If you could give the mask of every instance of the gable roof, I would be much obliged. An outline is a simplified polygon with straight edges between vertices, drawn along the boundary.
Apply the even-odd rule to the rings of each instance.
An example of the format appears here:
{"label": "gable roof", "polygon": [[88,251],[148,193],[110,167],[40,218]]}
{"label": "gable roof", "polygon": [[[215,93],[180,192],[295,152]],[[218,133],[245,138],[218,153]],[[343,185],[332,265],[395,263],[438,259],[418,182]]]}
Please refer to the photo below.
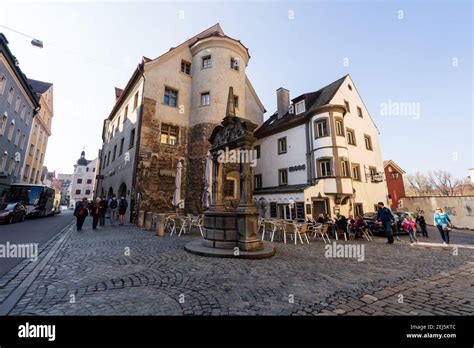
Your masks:
{"label": "gable roof", "polygon": [[35,93],[38,95],[40,95],[46,92],[53,84],[48,82],[41,81],[32,79],[28,79],[28,83],[29,83],[34,93]]}
{"label": "gable roof", "polygon": [[385,168],[389,165],[390,165],[398,172],[402,174],[405,174],[406,172],[392,160],[384,160],[383,163],[384,168]]}
{"label": "gable roof", "polygon": [[123,91],[124,90],[117,87],[115,87],[115,95],[116,101],[119,99]]}
{"label": "gable roof", "polygon": [[284,130],[301,124],[305,122],[307,118],[314,114],[314,111],[324,106],[336,106],[329,104],[347,76],[345,75],[339,79],[316,91],[302,94],[291,100],[295,105],[298,101],[305,100],[306,111],[296,115],[288,112],[279,119],[277,111],[271,116],[256,130],[255,135],[258,138],[277,133]]}

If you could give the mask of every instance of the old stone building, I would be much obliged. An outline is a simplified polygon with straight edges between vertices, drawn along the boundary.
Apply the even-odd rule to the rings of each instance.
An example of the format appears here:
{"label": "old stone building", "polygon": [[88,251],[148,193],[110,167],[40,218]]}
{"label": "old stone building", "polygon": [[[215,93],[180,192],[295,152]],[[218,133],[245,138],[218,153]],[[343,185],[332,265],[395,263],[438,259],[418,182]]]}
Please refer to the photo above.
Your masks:
{"label": "old stone building", "polygon": [[203,178],[204,158],[209,148],[208,140],[214,127],[221,122],[225,115],[229,87],[233,87],[236,115],[246,118],[259,125],[263,122],[264,109],[245,72],[250,57],[247,48],[239,41],[225,35],[220,26],[216,24],[154,59],[143,57],[124,90],[116,89],[116,102],[109,116],[105,121],[102,138],[101,161],[96,194],[109,195],[119,192],[124,193],[132,208],[129,216],[131,220],[139,210],[161,212],[173,210],[172,199],[175,188],[176,167],[179,160],[183,164],[181,194],[186,210],[192,212],[201,211],[200,198],[204,188]]}

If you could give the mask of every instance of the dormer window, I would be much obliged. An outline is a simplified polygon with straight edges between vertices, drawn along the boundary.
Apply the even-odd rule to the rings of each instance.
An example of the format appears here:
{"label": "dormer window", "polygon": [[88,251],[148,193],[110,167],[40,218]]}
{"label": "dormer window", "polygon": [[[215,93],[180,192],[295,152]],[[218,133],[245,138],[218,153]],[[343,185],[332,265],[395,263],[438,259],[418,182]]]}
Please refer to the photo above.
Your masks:
{"label": "dormer window", "polygon": [[305,101],[303,100],[298,102],[297,102],[295,106],[296,115],[301,114],[299,113],[305,112]]}

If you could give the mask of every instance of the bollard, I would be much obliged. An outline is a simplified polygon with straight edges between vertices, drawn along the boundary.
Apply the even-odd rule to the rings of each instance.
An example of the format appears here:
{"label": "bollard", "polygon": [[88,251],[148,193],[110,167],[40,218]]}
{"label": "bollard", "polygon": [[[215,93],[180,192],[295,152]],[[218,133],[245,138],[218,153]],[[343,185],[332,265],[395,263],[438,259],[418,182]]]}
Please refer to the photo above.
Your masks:
{"label": "bollard", "polygon": [[143,227],[144,225],[145,215],[145,211],[139,211],[138,214],[138,224],[137,222],[138,227]]}
{"label": "bollard", "polygon": [[144,226],[145,230],[150,230],[152,229],[153,213],[151,212],[147,212],[145,215],[145,222]]}
{"label": "bollard", "polygon": [[164,228],[164,223],[166,215],[164,214],[157,214],[156,234],[157,236],[162,237],[163,237],[165,233]]}

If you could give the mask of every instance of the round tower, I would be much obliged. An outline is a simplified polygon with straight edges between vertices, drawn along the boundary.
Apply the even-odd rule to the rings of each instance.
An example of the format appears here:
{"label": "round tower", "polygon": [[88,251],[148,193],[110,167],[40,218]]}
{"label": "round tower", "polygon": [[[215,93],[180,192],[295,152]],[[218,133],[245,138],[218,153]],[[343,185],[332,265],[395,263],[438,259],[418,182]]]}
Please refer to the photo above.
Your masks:
{"label": "round tower", "polygon": [[226,112],[229,87],[233,87],[235,99],[235,110],[236,116],[246,118],[245,101],[246,79],[245,70],[250,57],[246,48],[238,41],[219,33],[215,33],[201,39],[194,43],[190,48],[193,57],[192,65],[191,109],[189,119],[189,127],[186,202],[186,209],[194,213],[202,211],[200,201],[201,196],[204,186],[203,179],[205,155],[210,147],[208,140],[215,126],[223,120]]}

